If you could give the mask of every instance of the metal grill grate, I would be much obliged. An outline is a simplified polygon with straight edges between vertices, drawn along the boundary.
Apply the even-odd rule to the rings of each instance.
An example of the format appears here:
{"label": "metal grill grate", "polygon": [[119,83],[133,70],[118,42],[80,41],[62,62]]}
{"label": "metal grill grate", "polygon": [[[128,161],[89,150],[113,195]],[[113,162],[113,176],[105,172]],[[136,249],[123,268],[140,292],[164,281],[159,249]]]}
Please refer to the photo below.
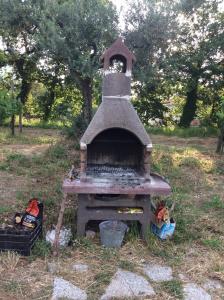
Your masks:
{"label": "metal grill grate", "polygon": [[87,174],[86,172],[87,177],[90,177],[94,179],[98,179],[102,181],[111,181],[111,183],[121,185],[126,185],[131,186],[140,185],[143,181],[144,183],[144,177],[143,177],[134,169],[130,167],[122,166],[99,165],[98,165],[88,165],[87,170]]}

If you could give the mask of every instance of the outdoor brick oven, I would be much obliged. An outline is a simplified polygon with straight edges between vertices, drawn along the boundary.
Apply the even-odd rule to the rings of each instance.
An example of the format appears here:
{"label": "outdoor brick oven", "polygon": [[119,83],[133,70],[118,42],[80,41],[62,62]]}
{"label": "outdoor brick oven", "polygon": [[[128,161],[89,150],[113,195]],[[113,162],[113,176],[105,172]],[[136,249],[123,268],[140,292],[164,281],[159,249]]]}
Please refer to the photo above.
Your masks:
{"label": "outdoor brick oven", "polygon": [[[105,51],[101,58],[104,67],[102,95],[102,101],[97,111],[80,141],[80,177],[73,180],[65,180],[63,184],[63,190],[65,194],[74,193],[78,194],[77,231],[77,235],[84,235],[87,222],[91,220],[106,220],[110,219],[123,220],[138,220],[142,226],[143,238],[146,233],[148,227],[153,219],[150,206],[150,195],[168,195],[171,189],[168,183],[160,176],[156,174],[150,173],[150,157],[152,149],[152,143],[146,131],[130,101],[131,89],[131,76],[132,64],[135,59],[135,57],[124,44],[121,38],[118,38],[110,48]],[[128,213],[128,208],[140,208],[142,213]],[[121,72],[116,71],[116,67],[119,68],[122,66]]]}

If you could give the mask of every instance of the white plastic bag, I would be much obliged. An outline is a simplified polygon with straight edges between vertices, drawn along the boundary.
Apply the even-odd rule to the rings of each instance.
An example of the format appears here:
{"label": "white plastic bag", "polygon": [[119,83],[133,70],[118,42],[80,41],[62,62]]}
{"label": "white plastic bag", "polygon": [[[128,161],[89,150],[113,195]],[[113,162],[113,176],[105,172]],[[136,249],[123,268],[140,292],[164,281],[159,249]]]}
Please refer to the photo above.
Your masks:
{"label": "white plastic bag", "polygon": [[[72,233],[70,228],[68,228],[62,227],[60,231],[59,240],[59,246],[62,247],[66,247],[70,241],[72,237]],[[54,228],[53,230],[47,231],[46,236],[46,241],[53,245],[55,239],[55,235],[56,231]]]}

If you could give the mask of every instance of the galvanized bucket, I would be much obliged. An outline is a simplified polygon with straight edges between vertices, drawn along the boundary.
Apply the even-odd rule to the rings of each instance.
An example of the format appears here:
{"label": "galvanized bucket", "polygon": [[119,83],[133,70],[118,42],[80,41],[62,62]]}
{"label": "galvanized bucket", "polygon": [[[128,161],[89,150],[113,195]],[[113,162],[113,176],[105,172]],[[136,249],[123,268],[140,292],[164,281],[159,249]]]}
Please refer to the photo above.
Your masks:
{"label": "galvanized bucket", "polygon": [[128,227],[126,224],[120,221],[116,221],[108,220],[110,221],[105,221],[100,223],[99,226],[100,230],[100,234],[101,244],[109,248],[117,248],[121,247],[122,242],[126,231],[127,231]]}

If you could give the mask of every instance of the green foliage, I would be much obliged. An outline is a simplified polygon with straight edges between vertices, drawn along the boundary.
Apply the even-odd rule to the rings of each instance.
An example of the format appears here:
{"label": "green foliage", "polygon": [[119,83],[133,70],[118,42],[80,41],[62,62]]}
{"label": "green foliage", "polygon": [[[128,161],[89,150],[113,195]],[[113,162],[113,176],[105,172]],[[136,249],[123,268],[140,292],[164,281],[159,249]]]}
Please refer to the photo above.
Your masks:
{"label": "green foliage", "polygon": [[175,28],[174,7],[173,1],[151,1],[143,0],[141,1],[132,1],[126,16],[126,27],[125,36],[127,45],[134,52],[136,59],[133,70],[134,79],[136,82],[133,88],[137,97],[138,101],[135,102],[135,106],[142,119],[145,124],[148,124],[149,119],[159,118],[164,120],[164,113],[166,109],[162,102],[163,98],[168,96],[168,92],[164,77],[162,70],[163,59],[172,34],[172,28]]}
{"label": "green foliage", "polygon": [[218,122],[217,120],[217,122],[219,130],[219,135],[218,139],[216,152],[221,154],[224,153],[224,98],[222,98],[222,100],[220,104],[220,109],[217,113]]}
{"label": "green foliage", "polygon": [[205,245],[205,246],[210,248],[214,250],[221,251],[224,249],[224,245],[222,241],[216,238],[209,238],[211,239],[206,239],[202,240],[203,245]]}
{"label": "green foliage", "polygon": [[7,206],[1,206],[0,209],[0,214],[6,213],[10,211],[11,207]]}
{"label": "green foliage", "polygon": [[139,91],[139,95],[140,99],[133,102],[134,106],[143,123],[143,124],[148,125],[150,119],[151,120],[160,119],[164,119],[164,112],[168,110],[166,108],[161,102],[161,100],[159,96],[155,93],[150,93],[146,91]]}
{"label": "green foliage", "polygon": [[[72,125],[74,117],[82,114],[86,126],[91,119],[92,111],[92,104],[99,104],[101,96],[101,91],[100,57],[105,49],[112,43],[119,34],[117,24],[118,16],[115,8],[110,1],[96,0],[70,0],[49,2],[39,0],[13,1],[1,0],[0,25],[0,34],[5,49],[0,51],[0,67],[8,65],[13,66],[10,76],[16,86],[16,97],[24,104],[23,113],[29,117],[33,116],[46,120],[57,120],[68,126]],[[223,95],[223,50],[224,46],[223,29],[223,13],[219,8],[219,1],[213,0],[202,1],[140,0],[130,0],[125,19],[125,28],[122,34],[126,39],[125,43],[134,53],[137,59],[133,69],[133,103],[144,124],[149,125],[149,120],[158,119],[163,120],[163,125],[177,124],[181,116],[181,126],[189,126],[191,120],[195,117],[199,118],[204,126],[210,126],[224,124],[222,116],[218,113]],[[11,104],[4,96],[11,88],[8,83],[4,87],[0,86],[0,121],[1,125],[11,115],[18,103]],[[78,133],[81,124],[73,125]],[[4,68],[4,72],[9,68]]]}
{"label": "green foliage", "polygon": [[[8,56],[8,63],[12,65],[17,76],[21,79],[20,86],[20,90],[17,98],[24,104],[28,98],[32,87],[32,83],[36,77],[36,73],[37,69],[36,64],[40,56],[39,47],[37,47],[34,36],[38,29],[38,24],[41,20],[40,5],[41,1],[32,0],[24,1],[18,1],[14,0],[10,1],[5,0],[1,0],[0,21],[0,32],[5,52]],[[13,79],[15,82],[15,77]]]}
{"label": "green foliage", "polygon": [[32,250],[32,256],[35,257],[45,257],[50,255],[51,251],[51,247],[50,243],[49,243],[44,240],[39,239],[39,240],[36,241],[33,249]]}
{"label": "green foliage", "polygon": [[220,108],[216,115],[217,115],[218,120],[217,123],[220,130],[220,131],[224,130],[224,96],[223,99],[222,99],[220,104]]}
{"label": "green foliage", "polygon": [[0,125],[2,125],[5,119],[15,114],[19,114],[18,113],[20,110],[20,103],[15,97],[13,93],[9,94],[6,90],[1,90],[0,88]]}
{"label": "green foliage", "polygon": [[130,223],[129,229],[127,235],[126,234],[125,239],[129,241],[130,239],[130,241],[140,237],[140,227],[137,221],[134,222],[134,221]]}
{"label": "green foliage", "polygon": [[183,288],[181,282],[178,280],[172,280],[170,281],[169,281],[161,283],[162,288],[172,296],[179,300],[184,299],[183,294]]}
{"label": "green foliage", "polygon": [[[180,121],[180,125],[184,127],[189,127],[190,123],[196,115],[198,106],[198,100],[202,100],[206,106],[208,103],[208,99],[214,110],[217,96],[217,92],[222,86],[221,82],[223,81],[222,76],[223,68],[220,64],[223,58],[218,54],[223,45],[223,19],[219,7],[218,1],[214,0],[202,1],[189,1],[190,5],[186,6],[187,1],[180,1],[180,15],[182,13],[181,21],[179,22],[175,38],[173,41],[172,48],[170,52],[170,73],[172,80],[176,79],[176,83],[179,82],[184,86],[181,93],[185,92],[186,100]],[[206,87],[210,91],[203,95],[200,93],[201,86]]]}
{"label": "green foliage", "polygon": [[[207,124],[212,125],[215,120],[214,116],[223,86],[223,50],[223,16],[219,8],[219,4],[217,0],[199,1],[187,1],[183,0],[177,1],[157,1],[133,0],[126,16],[126,28],[125,35],[128,44],[137,57],[137,61],[134,66],[134,73],[135,83],[134,88],[139,100],[136,107],[145,124],[148,124],[148,119],[160,118],[167,122],[171,120],[178,120],[181,115],[180,125],[184,127],[189,127],[191,121],[198,116],[202,119],[206,118]],[[164,105],[168,102],[175,107],[170,109],[168,114]],[[179,104],[175,100],[175,96],[180,99]],[[175,110],[178,106],[178,112]]]}
{"label": "green foliage", "polygon": [[213,209],[217,210],[224,209],[224,201],[222,200],[221,200],[220,196],[216,195],[214,195],[210,201],[204,203],[204,208],[209,209]]}
{"label": "green foliage", "polygon": [[131,262],[127,260],[120,260],[118,266],[122,269],[127,270],[131,272],[134,272],[135,268],[134,269],[134,264]]}
{"label": "green foliage", "polygon": [[201,165],[199,160],[197,158],[193,157],[184,157],[181,161],[181,166],[185,166],[193,168],[200,168],[200,164]]}
{"label": "green foliage", "polygon": [[4,52],[5,51],[0,50],[0,68],[6,65],[7,65],[8,61],[8,57],[7,56]]}
{"label": "green foliage", "polygon": [[100,57],[106,46],[111,44],[117,33],[117,17],[115,9],[111,2],[99,0],[67,0],[65,1],[55,1],[49,5],[45,2],[45,10],[44,19],[40,27],[40,33],[38,40],[44,52],[46,52],[49,58],[61,68],[62,64],[66,69],[66,81],[74,84],[81,92],[83,100],[82,111],[83,109],[83,116],[88,123],[91,118],[93,84],[93,80],[97,73],[100,67]]}
{"label": "green foliage", "polygon": [[66,1],[56,1],[49,6],[46,4],[46,10],[45,19],[41,26],[41,32],[40,41],[43,48],[49,50],[49,54],[56,58],[56,56],[64,62],[72,72],[72,69],[83,77],[92,77],[92,75],[96,73],[99,67],[99,58],[101,54],[105,43],[111,43],[116,32],[116,13],[113,6],[110,2],[90,0],[76,0],[74,1],[68,0]]}
{"label": "green foliage", "polygon": [[66,133],[68,137],[72,137],[76,140],[80,139],[82,135],[85,131],[88,125],[82,115],[79,115],[74,118],[72,125],[66,128],[65,128],[64,132]]}
{"label": "green foliage", "polygon": [[0,91],[0,125],[2,125],[4,120],[9,116],[9,110],[10,110],[8,98],[9,98],[6,92],[2,91]]}
{"label": "green foliage", "polygon": [[57,159],[61,159],[66,157],[66,153],[65,149],[62,145],[58,144],[52,146],[48,149],[47,153],[47,156],[50,160],[55,161]]}

